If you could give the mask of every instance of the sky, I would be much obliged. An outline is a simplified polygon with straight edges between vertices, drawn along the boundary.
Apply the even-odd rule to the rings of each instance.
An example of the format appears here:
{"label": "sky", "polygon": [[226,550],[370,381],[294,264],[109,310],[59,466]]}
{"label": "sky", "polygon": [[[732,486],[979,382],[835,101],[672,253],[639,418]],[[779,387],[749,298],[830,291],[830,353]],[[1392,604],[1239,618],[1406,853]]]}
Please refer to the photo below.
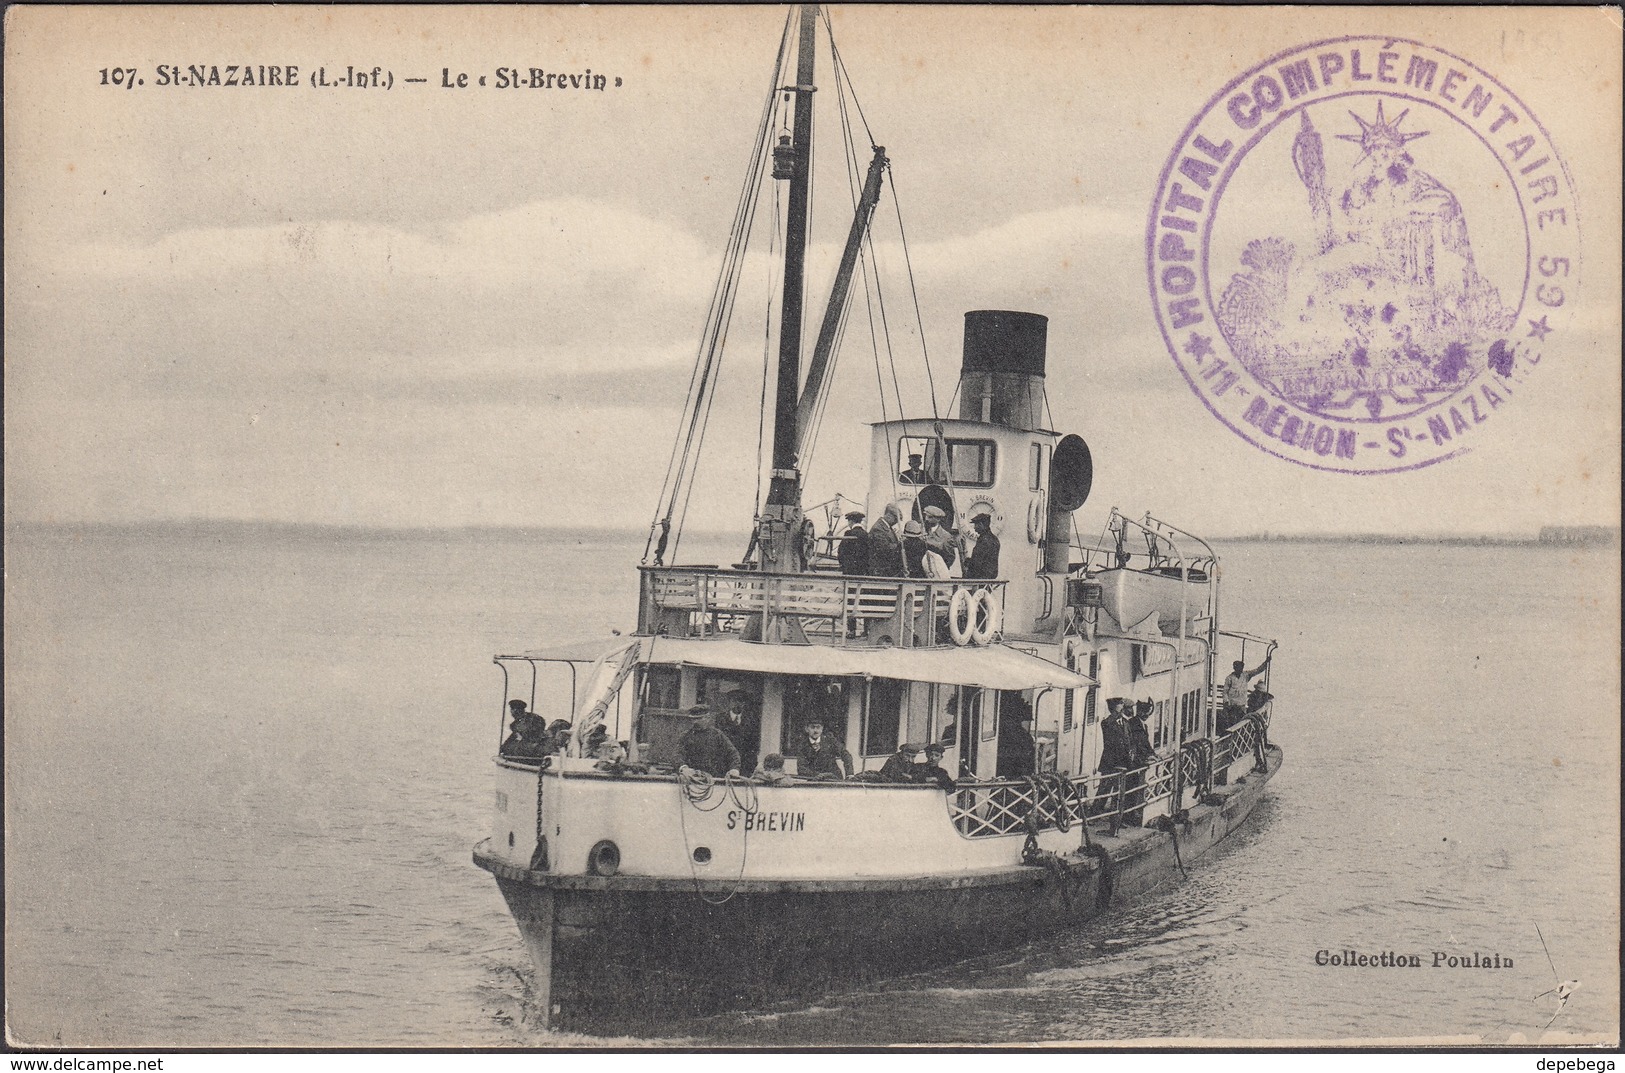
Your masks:
{"label": "sky", "polygon": [[[784,20],[784,9],[189,8],[9,10],[5,73],[5,503],[8,522],[139,522],[207,518],[372,526],[647,525],[652,516]],[[931,412],[921,341],[944,409],[956,380],[965,310],[1012,308],[1049,316],[1048,397],[1055,428],[1089,441],[1097,473],[1083,528],[1114,505],[1213,535],[1259,532],[1529,533],[1545,524],[1618,524],[1620,484],[1620,29],[1617,12],[1582,9],[1499,11],[836,8],[830,19],[870,131],[887,150],[909,245],[906,263],[888,192],[874,233],[892,351],[908,417]],[[1473,60],[1510,85],[1551,133],[1577,189],[1585,270],[1567,339],[1467,454],[1416,472],[1365,477],[1309,471],[1246,444],[1207,411],[1172,363],[1151,311],[1144,259],[1145,225],[1160,171],[1190,118],[1231,78],[1276,53],[1336,33],[1414,35]],[[689,521],[712,531],[750,524],[770,259],[759,244],[748,261]],[[882,418],[867,319],[853,315],[805,500],[862,495],[869,422]],[[820,161],[807,301],[816,324],[848,222],[832,82],[820,67]],[[159,86],[159,66],[298,64],[300,87]],[[531,66],[622,80],[601,92],[441,86]],[[393,88],[312,88],[315,69],[339,78],[347,67],[393,73]],[[101,85],[103,65],[135,67],[141,86]],[[1508,261],[1493,228],[1474,234],[1490,265]]]}

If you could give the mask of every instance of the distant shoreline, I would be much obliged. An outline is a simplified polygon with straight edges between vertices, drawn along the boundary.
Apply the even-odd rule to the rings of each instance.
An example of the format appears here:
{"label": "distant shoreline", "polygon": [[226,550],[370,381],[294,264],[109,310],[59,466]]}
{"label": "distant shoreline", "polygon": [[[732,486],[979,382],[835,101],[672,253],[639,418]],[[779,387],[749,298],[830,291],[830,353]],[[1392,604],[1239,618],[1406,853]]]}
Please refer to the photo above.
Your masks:
{"label": "distant shoreline", "polygon": [[[292,540],[430,540],[453,539],[502,540],[533,538],[576,538],[636,540],[647,536],[647,530],[612,526],[508,526],[492,525],[431,527],[339,525],[316,523],[206,519],[170,519],[141,522],[70,522],[6,521],[6,539],[36,535],[165,535],[226,538],[277,537]],[[1607,548],[1619,546],[1620,529],[1602,526],[1544,527],[1539,533],[1526,535],[1496,534],[1441,535],[1364,533],[1313,534],[1259,533],[1209,537],[1211,544],[1308,544],[1491,547]],[[687,532],[688,540],[724,542],[740,538],[734,531],[696,531]]]}
{"label": "distant shoreline", "polygon": [[1538,547],[1561,548],[1589,547],[1604,548],[1618,546],[1619,530],[1604,529],[1596,533],[1555,533],[1545,530],[1536,535],[1525,536],[1503,535],[1472,535],[1456,536],[1388,534],[1280,534],[1262,533],[1210,539],[1217,543],[1273,543],[1462,546],[1475,547]]}

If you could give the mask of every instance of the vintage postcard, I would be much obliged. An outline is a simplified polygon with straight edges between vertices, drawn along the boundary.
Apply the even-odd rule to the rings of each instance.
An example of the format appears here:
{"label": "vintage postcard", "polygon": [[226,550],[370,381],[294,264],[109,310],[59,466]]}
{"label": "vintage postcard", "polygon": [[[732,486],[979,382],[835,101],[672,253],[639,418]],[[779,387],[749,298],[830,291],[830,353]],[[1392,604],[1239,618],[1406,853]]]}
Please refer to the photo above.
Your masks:
{"label": "vintage postcard", "polygon": [[679,1048],[1192,1046],[1618,1047],[1622,21],[1617,8],[798,6],[15,6],[5,22],[5,975],[7,1043],[17,1048]]}

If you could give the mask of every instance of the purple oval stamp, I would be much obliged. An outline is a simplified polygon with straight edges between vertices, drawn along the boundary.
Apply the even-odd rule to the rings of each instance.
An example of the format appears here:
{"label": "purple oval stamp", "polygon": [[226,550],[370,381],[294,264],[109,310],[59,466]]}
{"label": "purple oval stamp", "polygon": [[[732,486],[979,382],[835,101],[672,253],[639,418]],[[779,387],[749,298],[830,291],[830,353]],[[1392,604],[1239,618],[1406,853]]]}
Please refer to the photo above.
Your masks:
{"label": "purple oval stamp", "polygon": [[1467,60],[1419,41],[1351,36],[1304,45],[1260,64],[1227,84],[1189,124],[1163,170],[1146,231],[1149,281],[1160,328],[1175,362],[1203,403],[1239,436],[1270,454],[1314,468],[1360,474],[1413,470],[1468,451],[1564,338],[1580,277],[1579,229],[1572,181],[1544,128],[1509,88]]}

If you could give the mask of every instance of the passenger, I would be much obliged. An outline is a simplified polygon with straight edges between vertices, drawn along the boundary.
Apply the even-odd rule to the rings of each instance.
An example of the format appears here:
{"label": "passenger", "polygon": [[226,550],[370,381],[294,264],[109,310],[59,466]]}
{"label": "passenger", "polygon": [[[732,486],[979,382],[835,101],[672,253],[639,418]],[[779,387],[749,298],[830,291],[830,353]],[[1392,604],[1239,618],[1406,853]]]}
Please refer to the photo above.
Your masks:
{"label": "passenger", "polygon": [[884,510],[882,516],[869,531],[869,563],[870,577],[905,577],[904,562],[897,527],[902,521],[901,511],[896,503],[889,503]]}
{"label": "passenger", "polygon": [[751,781],[759,784],[777,786],[793,785],[796,780],[784,771],[784,757],[777,753],[771,753],[762,759],[761,766],[751,775]]}
{"label": "passenger", "polygon": [[1122,822],[1130,826],[1138,826],[1142,823],[1145,792],[1146,767],[1156,757],[1150,742],[1147,721],[1154,709],[1154,702],[1143,700],[1132,704],[1126,703],[1122,709],[1128,741],[1129,754],[1128,771],[1124,778],[1123,806],[1124,810]]}
{"label": "passenger", "polygon": [[825,735],[822,718],[815,716],[808,719],[804,727],[805,735],[799,746],[796,754],[799,774],[804,777],[824,780],[849,778],[853,771],[852,756],[831,737]]}
{"label": "passenger", "polygon": [[1034,719],[1031,707],[1020,693],[1001,693],[996,770],[996,778],[1022,778],[1034,774],[1036,744],[1026,725]]}
{"label": "passenger", "polygon": [[1121,697],[1111,697],[1107,702],[1107,716],[1100,725],[1100,765],[1095,770],[1104,775],[1117,771],[1128,771],[1134,758],[1134,746],[1129,737],[1128,720],[1124,711],[1129,704]]}
{"label": "passenger", "polygon": [[906,576],[913,578],[925,578],[926,574],[923,559],[927,550],[924,537],[924,528],[920,523],[911,519],[904,526],[902,540],[902,551]]}
{"label": "passenger", "polygon": [[919,743],[910,742],[901,744],[898,749],[885,763],[879,771],[880,781],[905,783],[915,781],[913,771],[916,766],[914,759],[922,750],[923,746]]}
{"label": "passenger", "polygon": [[596,754],[599,749],[608,739],[608,730],[602,723],[591,728],[582,744],[582,756],[596,758]]}
{"label": "passenger", "polygon": [[532,759],[547,755],[548,743],[545,725],[539,717],[526,710],[526,702],[519,699],[509,701],[510,715],[510,732],[499,748],[499,754],[506,757]]}
{"label": "passenger", "polygon": [[1273,655],[1273,649],[1262,663],[1250,671],[1244,670],[1244,661],[1238,660],[1233,663],[1233,673],[1224,679],[1223,690],[1225,708],[1222,729],[1229,729],[1244,719],[1247,714],[1248,688],[1250,682],[1268,669]]}
{"label": "passenger", "polygon": [[1267,721],[1264,711],[1274,697],[1264,689],[1263,683],[1256,684],[1249,695],[1247,707],[1247,718],[1253,721],[1257,729],[1255,744],[1255,771],[1267,771],[1266,750],[1268,746],[1267,735]]}
{"label": "passenger", "polygon": [[849,576],[868,576],[870,568],[869,535],[863,524],[866,515],[860,511],[852,511],[845,514],[845,519],[850,525],[842,535],[837,553],[842,575]]}
{"label": "passenger", "polygon": [[968,579],[996,579],[999,575],[999,565],[1000,543],[999,538],[991,532],[991,516],[985,512],[973,515],[971,522],[977,535],[974,546],[966,558],[964,566],[964,577]]}
{"label": "passenger", "polygon": [[[924,509],[926,554],[924,559],[926,573],[933,577],[949,577],[957,558],[957,542],[955,536],[947,527],[947,512],[940,507],[928,506]],[[940,568],[933,564],[930,557],[934,553],[940,560]]]}
{"label": "passenger", "polygon": [[724,697],[724,712],[717,722],[717,728],[730,739],[739,755],[739,769],[743,771],[755,769],[760,743],[759,719],[748,695],[740,690],[730,690]]}
{"label": "passenger", "polygon": [[928,743],[925,749],[925,761],[914,765],[911,772],[914,781],[928,784],[933,783],[944,790],[955,790],[958,784],[940,764],[947,749],[939,742]]}
{"label": "passenger", "polygon": [[685,712],[696,721],[684,734],[678,744],[680,770],[693,769],[703,771],[715,777],[739,775],[740,759],[738,751],[729,737],[717,728],[714,711],[708,705],[696,704]]}
{"label": "passenger", "polygon": [[1148,722],[1155,710],[1155,702],[1148,700],[1141,700],[1135,704],[1129,724],[1132,749],[1133,767],[1142,767],[1150,763],[1155,755],[1149,738]]}
{"label": "passenger", "polygon": [[568,745],[572,731],[572,724],[567,720],[561,718],[556,720],[547,727],[547,755],[567,755]]}
{"label": "passenger", "polygon": [[929,477],[922,466],[923,456],[917,453],[910,453],[908,457],[909,466],[899,474],[899,483],[913,485],[923,485],[931,483]]}

